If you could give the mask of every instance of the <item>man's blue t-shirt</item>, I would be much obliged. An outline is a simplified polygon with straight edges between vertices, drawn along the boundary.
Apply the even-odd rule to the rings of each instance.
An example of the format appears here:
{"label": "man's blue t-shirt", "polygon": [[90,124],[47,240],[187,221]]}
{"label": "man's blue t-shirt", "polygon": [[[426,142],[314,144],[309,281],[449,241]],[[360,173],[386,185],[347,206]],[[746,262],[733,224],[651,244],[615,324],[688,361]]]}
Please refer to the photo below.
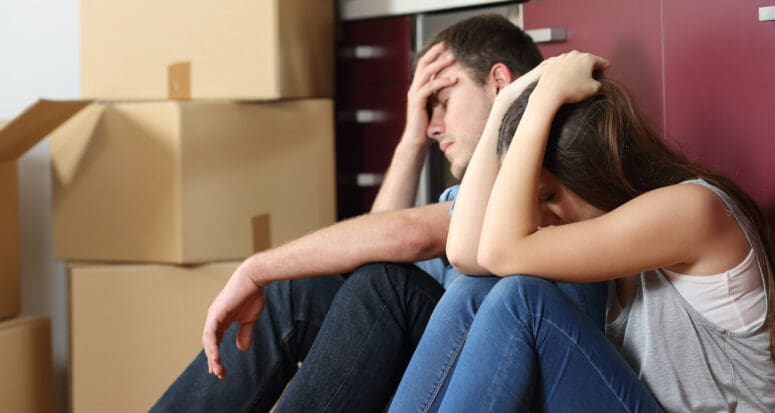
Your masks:
{"label": "man's blue t-shirt", "polygon": [[[460,273],[451,266],[445,256],[422,261],[415,262],[415,265],[430,275],[446,289],[460,274]],[[452,208],[454,208],[454,201],[458,193],[459,185],[455,185],[448,188],[439,196],[439,202],[453,201],[453,205],[450,209],[450,215],[452,212]]]}

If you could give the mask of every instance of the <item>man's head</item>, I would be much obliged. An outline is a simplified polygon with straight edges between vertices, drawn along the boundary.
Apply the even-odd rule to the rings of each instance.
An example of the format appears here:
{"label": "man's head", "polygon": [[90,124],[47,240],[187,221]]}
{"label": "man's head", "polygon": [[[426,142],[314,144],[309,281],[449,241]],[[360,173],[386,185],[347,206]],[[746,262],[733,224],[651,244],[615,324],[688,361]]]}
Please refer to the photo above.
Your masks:
{"label": "man's head", "polygon": [[543,60],[534,42],[519,28],[500,15],[483,15],[467,19],[450,26],[436,34],[426,47],[418,53],[418,58],[426,54],[433,45],[443,42],[448,52],[455,56],[455,64],[442,69],[436,76],[448,77],[455,76],[459,80],[453,85],[439,90],[428,102],[429,124],[427,132],[428,137],[437,141],[451,165],[451,172],[456,178],[461,178],[469,162],[483,130],[494,99],[499,90],[521,75],[536,66]]}

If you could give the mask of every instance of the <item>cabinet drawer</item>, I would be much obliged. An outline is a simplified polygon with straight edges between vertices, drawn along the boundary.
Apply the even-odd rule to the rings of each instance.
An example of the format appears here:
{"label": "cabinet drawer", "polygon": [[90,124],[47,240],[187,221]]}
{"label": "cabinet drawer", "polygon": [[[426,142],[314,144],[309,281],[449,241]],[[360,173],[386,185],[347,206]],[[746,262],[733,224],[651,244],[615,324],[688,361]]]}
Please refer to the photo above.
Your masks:
{"label": "cabinet drawer", "polygon": [[338,197],[337,201],[338,207],[338,219],[343,219],[362,214],[369,211],[378,192],[379,186],[371,187],[358,187],[355,183],[340,179],[338,186]]}
{"label": "cabinet drawer", "polygon": [[337,47],[337,84],[346,88],[361,84],[392,82],[411,81],[411,47],[413,24],[413,16],[403,16],[343,23],[342,38]]}
{"label": "cabinet drawer", "polygon": [[398,142],[403,131],[406,116],[405,111],[406,95],[409,85],[405,83],[394,85],[379,85],[360,87],[352,87],[340,96],[337,103],[337,144],[346,147],[393,149]]}
{"label": "cabinet drawer", "polygon": [[341,176],[348,175],[352,175],[365,172],[372,173],[384,173],[389,165],[393,154],[393,147],[377,148],[369,148],[337,145],[337,175]]}

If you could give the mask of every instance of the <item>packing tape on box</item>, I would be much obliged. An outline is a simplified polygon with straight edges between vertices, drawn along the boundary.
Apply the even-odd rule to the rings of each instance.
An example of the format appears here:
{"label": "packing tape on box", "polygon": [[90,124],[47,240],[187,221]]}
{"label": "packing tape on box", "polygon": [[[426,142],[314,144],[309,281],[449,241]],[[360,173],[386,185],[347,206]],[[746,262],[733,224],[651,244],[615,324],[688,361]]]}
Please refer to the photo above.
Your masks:
{"label": "packing tape on box", "polygon": [[190,61],[172,63],[168,67],[168,98],[173,99],[186,100],[191,99],[191,63]]}
{"label": "packing tape on box", "polygon": [[253,251],[256,252],[262,251],[267,249],[271,246],[270,229],[270,213],[254,216],[252,219],[253,247]]}

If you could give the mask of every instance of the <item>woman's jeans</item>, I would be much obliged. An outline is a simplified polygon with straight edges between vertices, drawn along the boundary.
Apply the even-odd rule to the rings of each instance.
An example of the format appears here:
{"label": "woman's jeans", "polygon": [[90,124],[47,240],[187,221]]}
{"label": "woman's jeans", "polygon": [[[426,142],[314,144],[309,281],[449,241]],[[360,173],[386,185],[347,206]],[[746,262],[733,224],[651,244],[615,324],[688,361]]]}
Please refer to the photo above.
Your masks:
{"label": "woman's jeans", "polygon": [[622,357],[608,341],[600,328],[602,319],[593,320],[580,311],[575,297],[590,295],[598,298],[598,291],[606,291],[598,284],[575,285],[554,283],[534,277],[516,276],[502,278],[461,276],[452,284],[436,308],[424,335],[408,367],[390,408],[392,412],[458,411],[463,412],[561,411],[661,411],[659,406]]}

